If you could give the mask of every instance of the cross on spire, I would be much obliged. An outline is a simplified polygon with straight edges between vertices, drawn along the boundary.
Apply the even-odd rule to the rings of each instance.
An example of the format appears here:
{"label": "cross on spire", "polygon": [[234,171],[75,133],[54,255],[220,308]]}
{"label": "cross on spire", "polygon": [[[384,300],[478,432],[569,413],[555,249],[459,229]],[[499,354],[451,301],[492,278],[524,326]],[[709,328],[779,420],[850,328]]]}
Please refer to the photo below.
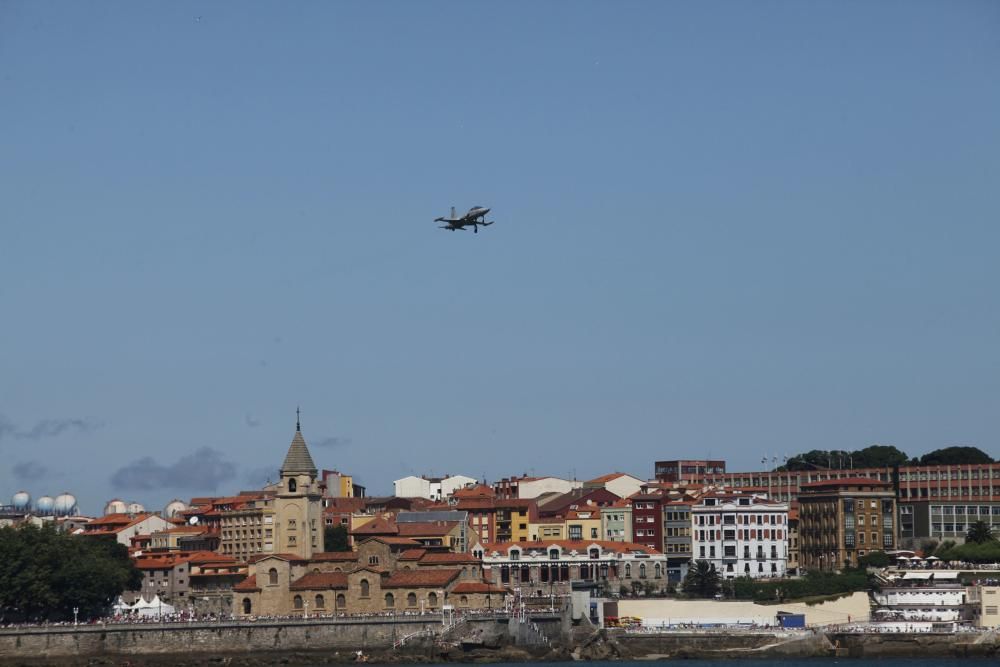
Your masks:
{"label": "cross on spire", "polygon": [[301,431],[300,422],[300,409],[297,405],[296,414],[297,417],[296,422],[296,432],[300,432]]}

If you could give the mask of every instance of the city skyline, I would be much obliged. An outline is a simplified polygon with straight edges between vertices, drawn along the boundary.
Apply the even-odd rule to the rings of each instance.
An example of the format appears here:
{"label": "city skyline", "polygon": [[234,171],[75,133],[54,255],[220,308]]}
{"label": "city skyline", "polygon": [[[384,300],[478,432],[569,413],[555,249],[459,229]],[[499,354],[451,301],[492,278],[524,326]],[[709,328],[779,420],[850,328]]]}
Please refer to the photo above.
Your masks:
{"label": "city skyline", "polygon": [[[951,445],[973,445],[996,457],[1000,420],[1000,309],[996,174],[1000,172],[1000,84],[995,75],[999,10],[994,3],[767,4],[573,5],[413,5],[267,4],[70,6],[10,2],[0,5],[0,122],[9,129],[0,158],[0,363],[0,495],[73,492],[91,514],[115,495],[159,508],[169,499],[256,487],[279,467],[301,404],[303,431],[319,467],[345,470],[379,493],[405,474],[452,473],[494,479],[528,471],[587,479],[616,469],[649,479],[656,459],[712,457],[752,471],[763,457],[891,443],[913,456]],[[434,217],[476,204],[491,207],[496,224],[477,234],[437,230]]]}

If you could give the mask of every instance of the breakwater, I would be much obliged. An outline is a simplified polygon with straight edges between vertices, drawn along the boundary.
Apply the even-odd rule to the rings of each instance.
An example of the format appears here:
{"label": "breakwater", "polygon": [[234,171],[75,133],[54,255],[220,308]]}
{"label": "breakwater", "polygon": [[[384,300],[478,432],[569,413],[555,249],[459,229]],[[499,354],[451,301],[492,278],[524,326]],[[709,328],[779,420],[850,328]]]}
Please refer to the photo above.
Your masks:
{"label": "breakwater", "polygon": [[31,627],[0,630],[0,664],[74,664],[102,658],[128,658],[131,665],[158,661],[153,658],[173,656],[233,657],[242,654],[261,655],[303,652],[347,659],[359,651],[385,656],[387,652],[416,656],[428,654],[427,646],[448,638],[458,645],[463,637],[473,637],[480,643],[497,649],[514,644],[548,650],[563,632],[563,619],[557,614],[534,617],[530,623],[522,623],[500,616],[468,619],[447,628],[439,616],[343,618],[217,623],[189,623]]}

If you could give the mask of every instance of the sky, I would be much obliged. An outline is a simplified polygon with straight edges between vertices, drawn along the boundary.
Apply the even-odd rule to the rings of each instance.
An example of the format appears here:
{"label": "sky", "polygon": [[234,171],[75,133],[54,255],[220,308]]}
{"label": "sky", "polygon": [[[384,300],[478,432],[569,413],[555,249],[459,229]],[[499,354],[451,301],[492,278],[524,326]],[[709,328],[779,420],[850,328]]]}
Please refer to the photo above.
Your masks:
{"label": "sky", "polygon": [[[159,509],[167,500],[257,488],[280,468],[301,406],[302,430],[318,466],[350,473],[373,494],[390,493],[392,480],[411,474],[461,474],[492,479],[525,473],[591,478],[614,469],[651,478],[655,459],[716,457],[736,471],[806,450],[892,444],[912,455],[959,443],[1000,455],[1000,4],[993,2],[298,2],[0,2],[0,503],[22,487],[36,496],[71,491],[91,514],[113,496]],[[496,224],[475,234],[438,229],[434,217],[475,205],[490,206]]]}

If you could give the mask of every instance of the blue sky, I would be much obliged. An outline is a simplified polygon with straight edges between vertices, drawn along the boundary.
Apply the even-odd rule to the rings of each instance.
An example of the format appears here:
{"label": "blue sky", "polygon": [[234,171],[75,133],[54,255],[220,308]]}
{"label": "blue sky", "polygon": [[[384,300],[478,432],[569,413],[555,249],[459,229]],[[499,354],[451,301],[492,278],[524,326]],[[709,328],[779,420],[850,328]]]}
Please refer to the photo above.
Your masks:
{"label": "blue sky", "polygon": [[[495,477],[530,472],[590,477],[615,469],[649,477],[654,459],[709,455],[727,459],[731,469],[759,467],[760,458],[812,449],[893,444],[914,455],[951,444],[971,444],[1000,455],[1000,230],[1000,6],[993,2],[387,3],[6,3],[0,2],[0,419],[0,494],[74,492],[92,513],[113,495],[159,507],[168,499],[253,487],[281,464],[301,404],[303,430],[319,466],[352,472],[375,493],[388,492],[393,478],[423,472]],[[477,234],[437,230],[433,217],[476,204],[492,206],[497,224]]]}

